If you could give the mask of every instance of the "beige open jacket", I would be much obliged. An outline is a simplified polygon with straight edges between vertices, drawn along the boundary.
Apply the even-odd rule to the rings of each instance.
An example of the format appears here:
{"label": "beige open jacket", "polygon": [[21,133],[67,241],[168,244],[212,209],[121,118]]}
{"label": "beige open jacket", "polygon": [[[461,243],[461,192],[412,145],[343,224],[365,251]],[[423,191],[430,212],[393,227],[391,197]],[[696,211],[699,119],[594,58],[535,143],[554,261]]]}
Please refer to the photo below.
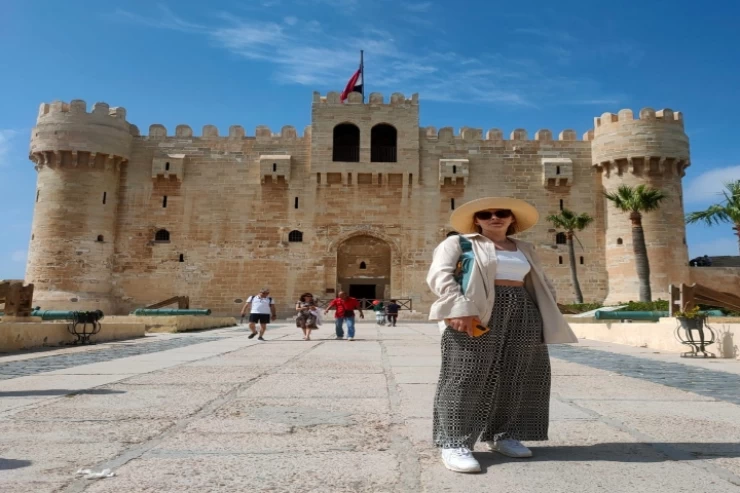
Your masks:
{"label": "beige open jacket", "polygon": [[[467,316],[478,316],[484,325],[487,325],[494,307],[495,295],[495,279],[497,263],[497,256],[494,244],[491,240],[480,234],[468,234],[462,235],[471,241],[475,262],[465,294],[453,276],[459,258],[462,253],[458,236],[448,237],[435,248],[432,263],[426,279],[429,286],[438,299],[431,307],[429,320],[439,321],[440,332],[444,332],[446,325],[443,319]],[[525,287],[539,308],[542,317],[544,341],[546,344],[575,343],[579,341],[557,307],[555,289],[545,275],[533,245],[527,242],[511,238],[530,263],[531,271],[525,278]]]}

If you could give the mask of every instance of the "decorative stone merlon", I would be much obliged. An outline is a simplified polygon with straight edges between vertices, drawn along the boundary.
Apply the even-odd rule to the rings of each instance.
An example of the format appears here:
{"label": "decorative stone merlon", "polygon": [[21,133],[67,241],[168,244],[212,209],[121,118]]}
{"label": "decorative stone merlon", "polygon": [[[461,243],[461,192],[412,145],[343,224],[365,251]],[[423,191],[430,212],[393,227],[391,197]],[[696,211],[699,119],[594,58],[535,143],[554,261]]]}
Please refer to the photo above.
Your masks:
{"label": "decorative stone merlon", "polygon": [[282,177],[287,183],[290,179],[291,165],[291,155],[263,155],[259,157],[260,165],[260,173],[261,183],[265,183],[267,177],[269,176],[273,182],[278,182],[278,177]]}
{"label": "decorative stone merlon", "polygon": [[548,157],[542,158],[543,178],[543,184],[546,188],[553,187],[571,186],[573,181],[573,161],[569,158],[557,158]]}
{"label": "decorative stone merlon", "polygon": [[469,173],[469,159],[440,159],[439,164],[439,181],[440,185],[444,185],[446,179],[450,179],[453,185],[459,180],[462,180],[463,185],[467,185]]}
{"label": "decorative stone merlon", "polygon": [[160,178],[169,179],[174,178],[179,181],[183,181],[184,171],[184,160],[186,156],[185,154],[165,154],[167,155],[156,157],[154,158],[152,164],[152,179]]}

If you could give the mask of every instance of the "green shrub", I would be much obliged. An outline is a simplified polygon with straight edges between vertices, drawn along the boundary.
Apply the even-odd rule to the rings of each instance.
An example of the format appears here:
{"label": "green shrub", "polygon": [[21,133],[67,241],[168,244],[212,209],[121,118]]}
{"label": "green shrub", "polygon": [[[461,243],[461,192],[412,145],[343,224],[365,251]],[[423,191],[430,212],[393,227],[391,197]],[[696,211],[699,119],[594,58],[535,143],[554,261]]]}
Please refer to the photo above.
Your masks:
{"label": "green shrub", "polygon": [[618,303],[614,305],[617,306],[626,304],[627,306],[622,310],[629,311],[668,311],[669,307],[669,302],[666,300],[659,299],[654,301],[650,302],[629,301],[625,303]]}
{"label": "green shrub", "polygon": [[603,306],[601,303],[574,303],[570,304],[561,304],[561,311],[568,312],[581,313],[597,309]]}

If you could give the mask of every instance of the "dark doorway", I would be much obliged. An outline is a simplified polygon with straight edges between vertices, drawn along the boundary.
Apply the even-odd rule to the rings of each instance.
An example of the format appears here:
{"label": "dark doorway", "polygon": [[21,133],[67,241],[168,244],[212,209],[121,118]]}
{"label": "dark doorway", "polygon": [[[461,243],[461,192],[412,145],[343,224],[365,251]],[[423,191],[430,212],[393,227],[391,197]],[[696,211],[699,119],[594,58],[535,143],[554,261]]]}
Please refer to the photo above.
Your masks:
{"label": "dark doorway", "polygon": [[365,299],[375,299],[376,295],[376,285],[356,284],[349,284],[349,296],[353,297],[359,300],[364,298]]}

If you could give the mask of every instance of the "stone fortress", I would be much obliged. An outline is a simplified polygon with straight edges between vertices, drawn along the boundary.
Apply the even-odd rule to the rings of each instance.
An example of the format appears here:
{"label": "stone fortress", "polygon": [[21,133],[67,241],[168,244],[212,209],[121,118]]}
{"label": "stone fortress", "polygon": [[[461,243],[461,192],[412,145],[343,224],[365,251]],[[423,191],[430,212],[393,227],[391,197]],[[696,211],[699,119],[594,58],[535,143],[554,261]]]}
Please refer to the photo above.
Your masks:
{"label": "stone fortress", "polygon": [[107,314],[119,314],[175,296],[188,295],[193,307],[211,308],[215,314],[237,315],[244,298],[269,285],[281,318],[293,314],[293,302],[306,290],[321,299],[333,298],[341,288],[358,297],[411,299],[415,311],[427,313],[433,297],[424,281],[435,246],[452,232],[447,221],[455,205],[484,196],[512,196],[532,202],[542,214],[538,225],[518,237],[534,243],[564,303],[573,300],[566,244],[544,217],[565,207],[595,217],[594,224],[578,235],[584,247],[576,246],[579,277],[586,301],[620,302],[638,298],[638,283],[633,260],[629,217],[606,202],[602,194],[623,185],[645,184],[663,189],[669,195],[660,210],[643,216],[654,298],[667,299],[668,283],[690,282],[682,194],[682,177],[691,160],[681,113],[665,109],[604,113],[579,140],[574,130],[563,130],[555,138],[550,130],[538,130],[531,139],[524,129],[515,129],[506,138],[501,130],[419,127],[419,96],[370,94],[366,103],[358,92],[341,104],[338,93],[313,94],[311,125],[300,134],[290,125],[276,133],[261,125],[249,136],[241,126],[231,126],[225,136],[209,124],[196,136],[188,125],[178,125],[174,132],[154,123],[145,136],[126,119],[126,110],[96,102],[90,112],[83,100],[42,104],[31,139],[30,157],[39,175],[25,282],[35,283],[35,304],[45,309],[101,309]]}

